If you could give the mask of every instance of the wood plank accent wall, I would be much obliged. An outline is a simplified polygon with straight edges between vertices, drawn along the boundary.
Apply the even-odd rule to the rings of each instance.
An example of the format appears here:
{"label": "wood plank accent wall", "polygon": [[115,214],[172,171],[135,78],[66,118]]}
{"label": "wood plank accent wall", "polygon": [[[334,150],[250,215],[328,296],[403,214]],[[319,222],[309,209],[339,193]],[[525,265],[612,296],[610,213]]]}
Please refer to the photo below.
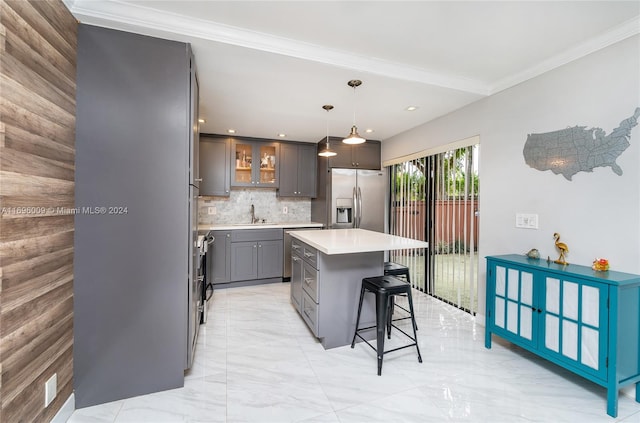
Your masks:
{"label": "wood plank accent wall", "polygon": [[[0,204],[2,211],[0,218],[0,422],[49,422],[73,392],[73,295],[74,217],[68,210],[74,208],[77,22],[60,0],[0,0]],[[57,397],[48,407],[44,407],[45,381],[57,373]]]}

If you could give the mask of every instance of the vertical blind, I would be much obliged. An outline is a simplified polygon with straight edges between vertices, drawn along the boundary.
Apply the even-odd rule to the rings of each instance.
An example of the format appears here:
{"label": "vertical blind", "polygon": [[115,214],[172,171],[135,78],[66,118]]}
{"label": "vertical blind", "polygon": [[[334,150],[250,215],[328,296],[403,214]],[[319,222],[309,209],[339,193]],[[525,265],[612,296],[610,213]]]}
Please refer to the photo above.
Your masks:
{"label": "vertical blind", "polygon": [[478,175],[476,161],[478,145],[453,149],[453,150],[392,165],[390,169],[391,194],[390,233],[430,242],[429,250],[404,250],[391,253],[390,259],[410,267],[413,286],[462,309],[475,313],[477,306],[477,287],[478,203]]}

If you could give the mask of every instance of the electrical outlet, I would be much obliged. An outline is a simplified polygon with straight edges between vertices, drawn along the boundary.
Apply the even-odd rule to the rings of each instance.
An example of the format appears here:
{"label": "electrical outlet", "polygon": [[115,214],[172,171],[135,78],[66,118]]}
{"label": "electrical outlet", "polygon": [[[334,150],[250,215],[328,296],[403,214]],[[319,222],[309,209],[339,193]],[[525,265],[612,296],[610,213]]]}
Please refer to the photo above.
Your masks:
{"label": "electrical outlet", "polygon": [[211,206],[207,208],[208,214],[209,215],[216,215],[217,213],[216,207],[212,206]]}
{"label": "electrical outlet", "polygon": [[54,373],[45,383],[45,407],[48,407],[50,403],[54,400],[57,394],[57,373]]}
{"label": "electrical outlet", "polygon": [[287,206],[283,206],[283,214],[288,214],[288,208]]}

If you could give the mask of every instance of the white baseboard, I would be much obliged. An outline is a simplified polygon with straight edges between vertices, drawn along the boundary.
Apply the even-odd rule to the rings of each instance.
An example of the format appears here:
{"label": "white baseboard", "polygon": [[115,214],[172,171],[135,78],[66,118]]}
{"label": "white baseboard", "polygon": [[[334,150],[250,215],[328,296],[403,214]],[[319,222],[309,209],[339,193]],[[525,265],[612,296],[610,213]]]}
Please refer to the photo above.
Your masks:
{"label": "white baseboard", "polygon": [[65,423],[71,416],[75,410],[75,397],[73,391],[71,394],[57,413],[51,421],[51,423]]}

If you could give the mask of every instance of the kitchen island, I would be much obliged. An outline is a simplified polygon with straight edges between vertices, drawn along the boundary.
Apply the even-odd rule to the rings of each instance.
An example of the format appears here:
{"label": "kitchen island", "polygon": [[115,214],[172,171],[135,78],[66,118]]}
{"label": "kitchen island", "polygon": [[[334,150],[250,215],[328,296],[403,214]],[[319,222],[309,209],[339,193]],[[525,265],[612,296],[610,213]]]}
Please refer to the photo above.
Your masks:
{"label": "kitchen island", "polygon": [[[292,255],[291,301],[315,336],[320,339],[324,349],[333,348],[350,344],[354,333],[362,278],[383,275],[384,251],[429,247],[427,242],[361,229],[334,229],[317,231],[297,231],[292,234]],[[360,327],[375,325],[375,303],[373,295],[367,295],[364,300]],[[371,338],[375,337],[375,331],[371,331]]]}

